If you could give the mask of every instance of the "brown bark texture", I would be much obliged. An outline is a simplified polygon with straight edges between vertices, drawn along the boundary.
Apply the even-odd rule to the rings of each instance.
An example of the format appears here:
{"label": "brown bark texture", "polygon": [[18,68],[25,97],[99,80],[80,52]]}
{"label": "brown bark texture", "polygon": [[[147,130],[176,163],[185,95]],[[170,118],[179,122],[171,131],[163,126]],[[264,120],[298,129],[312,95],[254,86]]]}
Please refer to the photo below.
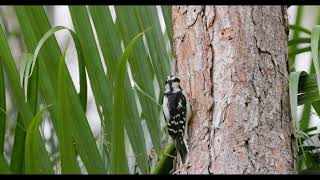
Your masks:
{"label": "brown bark texture", "polygon": [[263,174],[296,173],[295,147],[291,137],[291,129],[289,113],[287,47],[288,29],[286,7],[278,6],[173,6],[174,49],[176,64],[176,73],[181,80],[181,86],[193,105],[193,116],[189,124],[188,136],[189,158],[186,165],[177,164],[176,173],[231,174]]}

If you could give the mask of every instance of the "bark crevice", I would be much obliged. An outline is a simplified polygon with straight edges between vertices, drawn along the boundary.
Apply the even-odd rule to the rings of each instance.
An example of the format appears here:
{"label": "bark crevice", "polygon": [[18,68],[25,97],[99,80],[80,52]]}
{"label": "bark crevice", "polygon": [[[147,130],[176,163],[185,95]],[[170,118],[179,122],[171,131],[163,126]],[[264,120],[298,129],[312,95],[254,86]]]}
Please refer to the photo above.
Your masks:
{"label": "bark crevice", "polygon": [[[212,166],[213,158],[212,159],[213,154],[213,150],[214,144],[212,139],[214,136],[213,120],[213,116],[214,104],[212,103],[208,113],[209,113],[209,133],[208,142],[209,158],[209,162],[208,169],[207,170],[209,174],[212,174],[211,170]],[[214,85],[213,79],[214,77],[213,76],[214,56],[214,52],[213,47],[211,43],[211,39],[209,34],[209,38],[208,47],[209,47],[208,51],[211,51],[211,56],[212,54],[211,61],[211,66],[209,69],[210,75],[210,79],[212,86],[211,93],[210,91],[210,96],[213,100],[213,102],[214,102],[214,93],[213,88],[214,90],[213,83]],[[209,17],[207,17],[207,9],[205,5],[203,8],[204,9],[203,16],[205,24],[205,31],[208,32],[210,27],[214,24],[215,20],[215,6],[212,7],[213,11],[213,16]]]}

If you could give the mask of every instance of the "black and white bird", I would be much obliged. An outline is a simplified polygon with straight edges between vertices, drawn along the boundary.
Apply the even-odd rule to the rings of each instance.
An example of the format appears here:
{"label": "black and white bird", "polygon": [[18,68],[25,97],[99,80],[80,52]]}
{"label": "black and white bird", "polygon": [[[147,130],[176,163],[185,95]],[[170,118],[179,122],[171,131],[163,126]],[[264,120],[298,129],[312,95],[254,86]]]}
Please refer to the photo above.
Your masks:
{"label": "black and white bird", "polygon": [[165,93],[164,91],[162,110],[164,115],[167,126],[168,132],[172,139],[175,145],[177,151],[181,158],[184,165],[187,158],[188,149],[186,141],[188,125],[191,115],[191,107],[189,101],[183,92],[182,88],[180,86],[180,79],[175,76],[168,76],[166,81],[165,88]]}

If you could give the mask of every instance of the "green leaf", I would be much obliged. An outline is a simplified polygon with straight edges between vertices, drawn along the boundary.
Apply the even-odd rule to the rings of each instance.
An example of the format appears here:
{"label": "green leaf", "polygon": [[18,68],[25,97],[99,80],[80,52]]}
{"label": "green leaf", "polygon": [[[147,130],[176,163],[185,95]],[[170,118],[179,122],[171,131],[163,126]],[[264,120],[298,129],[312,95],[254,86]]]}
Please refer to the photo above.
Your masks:
{"label": "green leaf", "polygon": [[302,154],[298,156],[298,163],[299,167],[298,167],[301,174],[301,171],[303,171],[311,167],[312,165],[311,158],[310,160],[309,152],[307,158],[305,158]]}
{"label": "green leaf", "polygon": [[[21,31],[23,35],[25,44],[28,52],[33,52],[36,47],[37,43],[40,39],[43,34],[38,31],[34,31],[38,26],[37,22],[41,23],[41,27],[44,28],[49,25],[49,24],[42,21],[44,17],[40,9],[40,13],[38,13],[40,8],[39,7],[35,8],[31,6],[27,7],[23,6],[16,6],[15,9],[19,22]],[[41,62],[36,64],[41,70],[41,74],[39,77],[39,87],[37,84],[38,78],[38,68],[35,68],[31,77],[31,80],[28,92],[29,93],[33,94],[35,90],[38,95],[37,89],[39,88],[41,94],[45,94],[45,96],[42,96],[42,100],[48,104],[56,104],[52,100],[55,96],[51,94],[54,90],[51,83],[51,80],[49,79],[47,74],[51,72],[53,76],[55,73],[54,68],[58,65],[54,64],[54,55],[51,54],[45,57],[44,56],[44,52],[40,53],[41,59],[47,59],[49,66],[44,66],[44,61],[39,61]],[[23,169],[22,165],[23,165],[22,161],[24,160],[24,150],[25,130],[17,126],[12,158],[12,162],[11,165],[12,169],[16,169],[19,170]],[[34,103],[36,107],[37,103],[37,95],[33,95],[29,95],[30,99],[30,103]],[[51,114],[51,118],[54,125],[56,124],[54,120],[56,117],[54,113],[55,108],[54,106],[50,108]],[[50,51],[54,53],[55,48],[50,47]],[[24,113],[23,115],[18,117],[18,121],[24,117]],[[37,108],[34,108],[32,113],[35,113]],[[37,15],[33,17],[33,12],[37,13]],[[28,73],[23,75],[26,77],[29,77]],[[52,98],[49,101],[48,97]],[[48,71],[47,67],[51,69]]]}
{"label": "green leaf", "polygon": [[25,100],[24,90],[20,84],[19,74],[17,70],[7,41],[4,33],[1,26],[0,31],[0,60],[3,66],[7,76],[12,94],[13,100],[20,114],[24,115],[22,116],[18,115],[18,121],[15,133],[15,137],[13,149],[10,166],[13,172],[17,173],[21,173],[23,169],[24,154],[25,134],[24,130],[29,124],[33,117],[32,113],[31,108]]}
{"label": "green leaf", "polygon": [[36,114],[29,127],[28,127],[25,144],[25,173],[30,174],[52,174],[54,173],[52,165],[50,159],[46,150],[44,146],[42,145],[43,143],[40,132],[39,131],[39,126],[41,122],[41,117],[46,108],[44,108]]}
{"label": "green leaf", "polygon": [[0,63],[0,156],[3,156],[4,148],[5,133],[6,127],[6,100],[5,91],[4,74],[1,60]]}
{"label": "green leaf", "polygon": [[28,53],[26,53],[22,55],[21,61],[22,65],[20,67],[20,79],[21,85],[24,89],[25,97],[25,101],[27,101],[29,96],[28,95],[29,74],[31,65],[32,63],[32,54]]}
{"label": "green leaf", "polygon": [[[297,126],[298,119],[297,114],[298,98],[298,87],[300,76],[307,76],[307,73],[303,71],[298,71],[300,72],[294,72],[290,73],[289,82],[289,88],[290,106],[291,115],[294,131],[295,129],[295,133],[298,130],[299,126]],[[296,135],[295,137],[297,137]]]}
{"label": "green leaf", "polygon": [[[88,123],[82,106],[79,98],[73,85],[70,75],[67,73],[66,82],[67,80],[66,87],[68,87],[69,101],[71,107],[73,107],[70,116],[73,125],[70,131],[74,132],[74,139],[80,156],[88,173],[104,173],[105,171],[104,164],[101,158],[94,138]],[[39,77],[40,82],[39,84],[40,92],[42,99],[47,104],[53,104],[52,108],[49,109],[52,122],[59,139],[60,139],[60,131],[58,127],[59,120],[58,122],[57,91],[57,79],[59,65],[59,61],[61,57],[61,53],[59,47],[55,38],[52,36],[47,39],[40,52],[38,57],[39,69],[41,69],[41,74]],[[29,52],[33,52],[41,38],[51,29],[49,22],[44,10],[42,6],[16,6],[16,12],[24,37],[24,41]],[[82,46],[79,47],[83,50]]]}
{"label": "green leaf", "polygon": [[311,31],[298,25],[289,25],[289,27],[291,30],[295,30],[295,32],[299,32],[300,31],[305,33],[311,35]]}
{"label": "green leaf", "polygon": [[[302,6],[298,6],[297,9],[295,21],[294,26],[294,28],[296,29],[292,30],[292,39],[300,38],[299,37],[299,35],[301,31],[299,30],[295,30],[300,28],[296,28],[300,26],[302,18],[304,14],[303,13],[304,7]],[[295,63],[295,59],[296,59],[294,54],[290,56],[290,53],[289,54],[288,61],[289,67],[293,67]],[[296,51],[297,47],[298,46],[294,45],[289,47],[288,48],[289,52],[294,52]],[[289,27],[290,29],[290,26]]]}
{"label": "green leaf", "polygon": [[303,130],[303,131],[308,128],[310,116],[311,110],[312,105],[309,103],[305,104],[304,103],[304,108],[303,110],[302,117],[299,122],[299,128]]}
{"label": "green leaf", "polygon": [[114,82],[114,105],[112,111],[112,138],[111,144],[112,142],[111,151],[111,167],[110,172],[113,174],[120,174],[118,173],[124,174],[128,172],[128,168],[125,151],[124,134],[124,119],[126,118],[124,114],[126,108],[124,100],[125,101],[124,97],[125,93],[124,88],[124,79],[126,76],[127,71],[126,70],[126,63],[128,59],[129,54],[132,50],[135,44],[142,36],[144,32],[142,32],[135,36],[128,45],[120,59],[117,69],[116,78]]}
{"label": "green leaf", "polygon": [[10,174],[11,172],[9,167],[6,161],[2,155],[0,155],[0,174]]}
{"label": "green leaf", "polygon": [[23,173],[24,171],[24,163],[25,157],[24,159],[25,145],[26,130],[19,124],[22,124],[22,119],[20,114],[18,114],[17,121],[17,123],[14,136],[14,142],[12,150],[11,160],[10,167],[13,173]]}
{"label": "green leaf", "polygon": [[305,94],[300,94],[298,97],[298,105],[304,105],[302,104],[312,103],[312,102],[320,100],[320,96],[318,91],[312,91],[314,92],[303,93]]}
{"label": "green leaf", "polygon": [[8,78],[9,83],[12,91],[14,102],[18,109],[21,114],[23,114],[22,121],[22,123],[23,127],[27,127],[27,126],[32,119],[32,115],[31,110],[29,106],[25,101],[25,98],[23,90],[21,86],[20,85],[19,74],[14,63],[14,61],[9,47],[5,36],[2,30],[2,28],[0,28],[0,60],[1,60]]}
{"label": "green leaf", "polygon": [[165,81],[167,76],[170,75],[170,70],[169,57],[166,50],[166,45],[164,40],[164,36],[161,30],[160,22],[158,16],[157,10],[155,6],[145,6],[139,7],[141,6],[134,8],[137,12],[137,18],[139,19],[140,23],[141,30],[148,29],[146,28],[151,27],[153,28],[149,32],[145,34],[153,66],[158,80],[160,91],[160,97],[162,97],[162,93],[164,92]]}
{"label": "green leaf", "polygon": [[62,173],[68,173],[66,174],[76,173],[80,173],[80,169],[78,164],[76,155],[73,143],[72,130],[72,120],[73,119],[69,118],[69,113],[73,110],[69,108],[70,106],[68,102],[69,100],[68,95],[66,91],[68,87],[65,87],[65,84],[67,84],[66,78],[66,74],[65,70],[67,69],[64,61],[66,52],[66,49],[62,56],[60,61],[58,77],[58,107],[59,127],[58,127],[61,131],[59,142],[60,146],[61,162],[61,169]]}
{"label": "green leaf", "polygon": [[317,83],[317,79],[316,74],[311,74],[307,76],[302,76],[298,86],[299,86],[298,91],[298,93],[303,93],[316,91],[318,90]]}
{"label": "green leaf", "polygon": [[[130,67],[132,73],[133,79],[145,92],[155,98],[155,92],[153,84],[154,71],[153,70],[150,58],[141,39],[137,41],[133,51],[129,57],[129,61]],[[151,100],[138,91],[139,102],[140,102],[146,121],[153,145],[159,155],[161,151],[161,143],[160,138],[161,136],[159,114],[160,114],[160,108]],[[137,17],[136,19],[134,8],[125,6],[115,6],[115,9],[117,17],[117,26],[123,40],[124,45],[127,46],[132,38],[140,32],[139,23]]]}
{"label": "green leaf", "polygon": [[313,28],[311,36],[311,47],[312,57],[316,73],[317,77],[317,81],[319,92],[318,92],[320,95],[320,74],[319,57],[319,42],[320,30],[320,26],[318,25],[317,25]]}
{"label": "green leaf", "polygon": [[170,6],[168,5],[164,5],[166,6],[161,6],[161,7],[163,14],[166,26],[166,30],[169,37],[170,43],[172,48],[173,46],[173,33],[172,16],[172,8],[171,4]]}
{"label": "green leaf", "polygon": [[155,168],[153,169],[152,174],[169,174],[169,172],[173,167],[173,162],[172,162],[174,157],[175,147],[173,143],[170,143],[170,144],[165,152],[161,157]]}
{"label": "green leaf", "polygon": [[302,130],[306,133],[308,133],[312,131],[317,130],[317,127],[315,126],[316,127],[306,128]]}
{"label": "green leaf", "polygon": [[[35,115],[36,114],[38,102],[37,103],[38,97],[38,67],[37,65],[35,69],[34,67],[34,72],[30,79],[28,73],[30,69],[32,55],[30,54],[25,54],[22,58],[22,62],[26,62],[23,64],[26,66],[21,66],[21,71],[23,72],[20,72],[21,76],[20,75],[21,86],[23,86],[25,93],[25,101],[28,101],[29,104],[32,109],[32,113]],[[17,173],[19,172],[23,172],[24,170],[24,159],[25,159],[24,155],[25,147],[26,129],[21,126],[22,121],[21,116],[22,115],[18,114],[16,128],[15,133],[15,137],[12,156],[11,159],[11,167],[13,171]],[[45,144],[41,144],[42,147]]]}
{"label": "green leaf", "polygon": [[[107,6],[89,6],[89,11],[91,15],[97,34],[97,36],[101,49],[107,69],[107,73],[111,80],[114,80],[113,76],[115,76],[116,70],[116,66],[118,63],[123,52],[122,53],[121,44],[121,40],[119,36],[111,15],[111,14]],[[108,28],[105,27],[110,27]]]}
{"label": "green leaf", "polygon": [[[72,36],[73,39],[75,43],[78,59],[79,70],[80,90],[79,96],[84,110],[86,110],[87,96],[87,86],[85,70],[83,53],[80,44],[79,40],[75,32],[68,28],[63,26],[56,26],[52,28],[40,39],[40,40],[33,54],[31,61],[32,65],[30,73],[30,75],[27,70],[25,74],[29,77],[31,76],[34,70],[34,67],[36,63],[36,60],[42,47],[44,46],[44,44],[49,37],[53,36],[55,32],[62,30],[68,30]],[[27,63],[27,69],[29,65],[31,63]]]}
{"label": "green leaf", "polygon": [[[111,80],[114,81],[114,77],[116,72],[116,67],[122,55],[121,44],[121,40],[116,30],[115,24],[113,22],[110,12],[107,7],[101,6],[88,6],[94,23],[102,53],[107,67],[107,72]],[[131,85],[128,74],[126,72],[126,76],[124,79],[124,87],[126,103],[125,113],[128,116],[124,120],[126,131],[136,159],[139,168],[142,173],[149,173],[149,169],[145,141],[143,131],[141,131],[142,127],[141,122],[138,111],[136,102]]]}
{"label": "green leaf", "polygon": [[296,49],[291,51],[289,51],[288,56],[292,58],[293,57],[299,54],[306,52],[311,51],[311,47],[309,45],[308,47]]}
{"label": "green leaf", "polygon": [[[38,85],[38,69],[37,65],[34,71],[34,73],[29,80],[28,77],[29,79],[29,75],[28,73],[30,68],[31,62],[31,56],[33,56],[29,54],[25,54],[22,58],[22,62],[25,62],[21,67],[20,77],[21,83],[25,91],[25,101],[28,101],[32,110],[32,114],[36,114],[37,109]],[[19,173],[23,172],[24,166],[24,153],[25,149],[24,144],[25,146],[26,129],[21,126],[22,122],[21,116],[22,115],[18,114],[16,127],[15,134],[15,138],[14,142],[12,155],[11,160],[11,167],[14,172]],[[40,145],[44,146],[44,143]]]}
{"label": "green leaf", "polygon": [[[315,106],[319,109],[320,107],[319,108],[320,103],[314,102],[316,103],[309,104],[305,104],[303,108],[303,113],[302,120],[299,121],[304,123],[302,124],[301,122],[300,125],[301,129],[306,129],[308,127],[310,118],[312,114],[311,109],[311,108]],[[312,62],[310,65],[310,75],[308,77],[314,76],[315,78],[314,87],[311,87],[316,91],[318,91],[315,73],[314,65]],[[317,17],[316,24],[319,24],[320,22],[320,11],[318,11],[317,14],[318,14]],[[311,35],[311,31],[308,30],[306,31],[309,31],[309,35]],[[311,63],[312,61],[312,56],[311,58]],[[303,79],[301,82],[304,82]],[[301,83],[300,82],[299,87]]]}
{"label": "green leaf", "polygon": [[[55,40],[54,37],[50,37],[46,42],[44,46],[38,56],[39,61],[37,61],[40,69],[41,69],[41,76],[39,76],[39,88],[41,97],[43,101],[47,104],[56,104],[56,97],[55,93],[58,69],[58,61],[61,53],[57,43],[54,43]],[[50,25],[47,18],[45,13],[42,7],[26,6],[16,6],[15,9],[19,22],[21,31],[23,35],[24,41],[28,52],[34,52],[40,40],[45,33],[50,29]],[[50,114],[53,121],[53,125],[56,126],[55,121],[57,117],[57,111],[54,105],[50,110]],[[51,51],[47,51],[48,48]]]}
{"label": "green leaf", "polygon": [[319,117],[320,115],[320,101],[316,101],[312,103],[312,105],[314,109],[318,115]]}
{"label": "green leaf", "polygon": [[318,92],[317,79],[316,74],[312,74],[305,76],[301,76],[299,80],[298,89],[298,105],[308,104],[311,103],[320,99],[320,96]]}
{"label": "green leaf", "polygon": [[111,138],[111,121],[112,95],[112,85],[109,79],[105,74],[102,65],[98,50],[93,33],[87,12],[85,6],[69,6],[69,9],[74,27],[75,31],[79,38],[80,45],[83,50],[85,64],[88,74],[93,93],[98,111],[102,124],[105,129],[106,138],[105,141],[110,142]]}
{"label": "green leaf", "polygon": [[295,45],[303,43],[310,43],[311,42],[311,38],[296,38],[288,41],[288,46]]}

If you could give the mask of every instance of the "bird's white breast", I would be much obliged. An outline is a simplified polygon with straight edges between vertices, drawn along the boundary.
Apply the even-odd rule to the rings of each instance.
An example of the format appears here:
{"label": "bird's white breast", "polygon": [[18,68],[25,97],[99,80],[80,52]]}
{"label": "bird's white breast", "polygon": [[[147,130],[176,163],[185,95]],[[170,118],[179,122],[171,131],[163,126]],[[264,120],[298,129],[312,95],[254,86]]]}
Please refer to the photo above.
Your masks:
{"label": "bird's white breast", "polygon": [[168,104],[168,99],[165,95],[163,98],[163,102],[162,107],[165,117],[167,121],[168,123],[170,119],[170,114]]}

